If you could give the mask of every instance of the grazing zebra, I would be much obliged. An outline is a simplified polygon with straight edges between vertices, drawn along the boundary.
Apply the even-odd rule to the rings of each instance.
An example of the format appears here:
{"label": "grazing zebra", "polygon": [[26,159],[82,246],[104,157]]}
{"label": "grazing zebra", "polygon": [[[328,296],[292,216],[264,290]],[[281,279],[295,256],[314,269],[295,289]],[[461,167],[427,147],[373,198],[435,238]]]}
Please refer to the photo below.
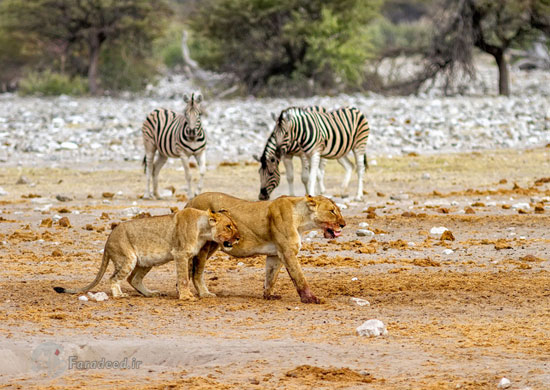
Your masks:
{"label": "grazing zebra", "polygon": [[[327,112],[314,112],[303,110],[283,111],[279,117],[275,128],[273,132],[277,146],[277,153],[282,156],[295,148],[297,143],[301,152],[309,161],[309,173],[307,193],[314,196],[321,157],[328,159],[340,159],[351,151],[354,153],[358,178],[357,200],[362,199],[363,191],[363,175],[367,164],[366,145],[369,133],[368,123],[364,115],[357,109],[353,107],[347,107]],[[343,186],[346,190],[350,180],[346,176]]]}
{"label": "grazing zebra", "polygon": [[[289,187],[289,194],[294,197],[293,174],[293,168],[292,157],[299,155],[302,161],[302,173],[301,178],[307,193],[307,185],[309,174],[309,162],[304,154],[301,153],[301,149],[299,143],[295,142],[286,149],[286,153],[281,156],[278,150],[274,132],[273,131],[266,143],[264,150],[261,157],[254,156],[255,159],[261,163],[259,171],[261,187],[259,197],[260,200],[268,200],[273,190],[280,184],[279,162],[282,157],[286,169],[286,174]],[[301,111],[326,113],[327,109],[317,106],[309,106],[307,107],[290,107],[283,111],[290,113],[297,113]],[[321,194],[325,192],[324,181],[324,168],[326,163],[326,159],[321,159],[319,168],[317,185]],[[346,155],[337,160],[343,166],[346,171],[347,182],[350,179],[353,166]],[[272,117],[277,124],[279,119],[276,115],[272,113]]]}
{"label": "grazing zebra", "polygon": [[[201,192],[206,165],[205,157],[206,135],[201,123],[201,112],[200,103],[203,97],[199,94],[192,94],[191,97],[185,94],[184,99],[186,106],[183,114],[179,114],[173,111],[165,109],[154,109],[147,117],[142,126],[143,141],[145,148],[145,156],[143,161],[147,178],[147,187],[144,198],[149,199],[153,198],[160,199],[158,191],[158,176],[161,169],[169,157],[175,158],[180,157],[182,161],[188,186],[188,197],[190,198]],[[189,163],[191,155],[195,158],[199,167],[200,177],[196,194],[192,189],[192,178]],[[153,182],[153,194],[150,186],[151,178]],[[157,149],[159,153],[156,159],[154,159]]]}

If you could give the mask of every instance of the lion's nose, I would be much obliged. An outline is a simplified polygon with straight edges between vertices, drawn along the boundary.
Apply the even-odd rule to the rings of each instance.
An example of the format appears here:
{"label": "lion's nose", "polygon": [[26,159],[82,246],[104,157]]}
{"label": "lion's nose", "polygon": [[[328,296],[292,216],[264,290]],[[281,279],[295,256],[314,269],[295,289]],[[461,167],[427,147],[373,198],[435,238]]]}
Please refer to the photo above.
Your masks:
{"label": "lion's nose", "polygon": [[224,241],[223,246],[227,248],[231,248],[232,246],[232,244],[228,241]]}
{"label": "lion's nose", "polygon": [[340,224],[340,228],[344,228],[346,226],[345,222],[343,222]]}

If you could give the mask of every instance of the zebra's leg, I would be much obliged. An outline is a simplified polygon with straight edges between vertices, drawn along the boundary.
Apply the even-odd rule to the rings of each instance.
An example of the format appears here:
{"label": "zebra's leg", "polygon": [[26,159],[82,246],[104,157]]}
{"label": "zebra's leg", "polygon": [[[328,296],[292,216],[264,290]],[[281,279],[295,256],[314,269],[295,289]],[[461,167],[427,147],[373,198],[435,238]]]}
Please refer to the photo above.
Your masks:
{"label": "zebra's leg", "polygon": [[317,186],[318,194],[322,195],[325,193],[326,189],[324,183],[325,165],[326,167],[327,160],[323,158],[320,159],[318,174],[317,177]]}
{"label": "zebra's leg", "polygon": [[153,144],[149,143],[145,143],[145,148],[146,152],[145,157],[145,162],[146,184],[146,191],[144,195],[144,199],[154,199],[151,191],[151,183],[153,174],[154,156],[155,158],[156,148]]}
{"label": "zebra's leg", "polygon": [[348,156],[346,155],[336,161],[345,169],[345,175],[341,190],[343,196],[347,196],[349,184],[350,182],[353,169],[353,165]]}
{"label": "zebra's leg", "polygon": [[195,195],[201,194],[202,190],[204,181],[204,177],[206,169],[206,154],[204,148],[198,155],[194,155],[197,162],[199,169],[199,179],[197,191]]}
{"label": "zebra's leg", "polygon": [[361,150],[354,150],[355,159],[358,178],[358,183],[357,194],[355,200],[362,200],[363,194],[363,178],[365,170],[365,164],[367,156],[365,151]]}
{"label": "zebra's leg", "polygon": [[283,160],[285,167],[287,180],[289,188],[289,195],[291,196],[295,196],[293,183],[294,179],[293,160],[292,162],[293,157],[291,156],[286,155],[284,156]]}
{"label": "zebra's leg", "polygon": [[308,189],[309,195],[314,196],[315,194],[317,174],[318,174],[320,159],[320,153],[316,150],[310,157],[309,159],[310,165],[309,177],[308,182]]}
{"label": "zebra's leg", "polygon": [[301,180],[304,186],[306,194],[308,194],[308,187],[307,182],[308,184],[309,170],[309,162],[307,156],[306,157],[303,153],[300,157],[302,162],[302,165]]}
{"label": "zebra's leg", "polygon": [[158,192],[158,181],[159,173],[161,169],[167,161],[167,157],[162,155],[159,153],[154,163],[153,172],[153,193],[155,198],[157,199],[161,199],[161,198]]}
{"label": "zebra's leg", "polygon": [[192,188],[192,179],[191,170],[189,162],[189,158],[184,152],[181,156],[182,163],[184,168],[186,180],[188,185],[188,197],[189,199],[193,197],[194,196]]}

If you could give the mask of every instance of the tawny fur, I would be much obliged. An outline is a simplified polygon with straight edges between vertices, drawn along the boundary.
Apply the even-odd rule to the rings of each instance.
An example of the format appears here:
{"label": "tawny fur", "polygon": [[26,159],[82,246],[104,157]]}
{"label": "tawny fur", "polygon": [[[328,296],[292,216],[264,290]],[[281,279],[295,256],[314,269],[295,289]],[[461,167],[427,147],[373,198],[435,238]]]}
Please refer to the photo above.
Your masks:
{"label": "tawny fur", "polygon": [[142,282],[145,275],[155,266],[161,265],[172,260],[176,260],[178,294],[180,299],[189,300],[195,299],[189,288],[189,265],[205,244],[210,241],[225,246],[227,250],[239,240],[239,233],[231,217],[224,212],[214,213],[209,210],[204,211],[188,208],[173,214],[137,219],[121,223],[113,229],[107,240],[100,269],[94,281],[85,287],[78,289],[65,289],[61,287],[54,287],[56,292],[77,293],[87,292],[98,284],[106,271],[109,261],[113,262],[114,272],[110,279],[112,293],[115,298],[127,296],[120,288],[120,283],[125,279],[140,293],[145,296],[151,296],[159,293],[147,289]]}
{"label": "tawny fur", "polygon": [[[281,265],[285,266],[303,303],[320,303],[319,299],[310,290],[298,260],[297,255],[301,247],[301,235],[304,231],[320,228],[325,230],[325,237],[328,231],[337,232],[346,225],[338,207],[329,199],[322,196],[282,197],[269,201],[247,201],[220,193],[204,193],[190,200],[186,207],[191,207],[204,210],[210,209],[215,210],[223,208],[229,211],[239,230],[240,240],[229,253],[237,257],[247,257],[257,255],[267,255],[266,264],[266,276],[264,286],[264,299],[275,299],[280,297],[273,294],[273,290]],[[211,242],[206,245],[195,259],[193,279],[202,281],[202,273],[207,260],[220,245]],[[212,295],[204,284],[196,282],[200,285],[199,295],[205,294]]]}

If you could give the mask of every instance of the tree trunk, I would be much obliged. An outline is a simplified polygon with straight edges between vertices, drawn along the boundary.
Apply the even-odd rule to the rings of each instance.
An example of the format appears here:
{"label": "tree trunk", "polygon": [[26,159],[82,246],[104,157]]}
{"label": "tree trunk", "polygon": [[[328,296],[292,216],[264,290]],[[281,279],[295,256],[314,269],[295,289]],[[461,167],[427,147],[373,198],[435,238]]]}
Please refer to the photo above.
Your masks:
{"label": "tree trunk", "polygon": [[507,62],[504,54],[504,50],[500,49],[494,55],[496,61],[498,66],[499,72],[499,95],[510,96],[509,79],[509,71]]}
{"label": "tree trunk", "polygon": [[90,93],[95,96],[98,92],[97,74],[98,68],[100,49],[99,45],[90,44],[90,61],[88,71],[88,80]]}

